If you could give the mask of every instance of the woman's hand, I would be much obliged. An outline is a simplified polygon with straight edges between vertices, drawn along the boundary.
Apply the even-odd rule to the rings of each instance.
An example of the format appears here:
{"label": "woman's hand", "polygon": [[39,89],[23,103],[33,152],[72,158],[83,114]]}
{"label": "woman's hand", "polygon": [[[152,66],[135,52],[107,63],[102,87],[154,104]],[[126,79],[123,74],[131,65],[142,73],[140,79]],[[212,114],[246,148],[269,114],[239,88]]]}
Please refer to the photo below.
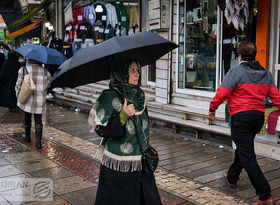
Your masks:
{"label": "woman's hand", "polygon": [[124,102],[123,109],[127,114],[127,115],[131,116],[135,115],[136,111],[134,105],[133,104],[127,105],[127,100],[125,97]]}

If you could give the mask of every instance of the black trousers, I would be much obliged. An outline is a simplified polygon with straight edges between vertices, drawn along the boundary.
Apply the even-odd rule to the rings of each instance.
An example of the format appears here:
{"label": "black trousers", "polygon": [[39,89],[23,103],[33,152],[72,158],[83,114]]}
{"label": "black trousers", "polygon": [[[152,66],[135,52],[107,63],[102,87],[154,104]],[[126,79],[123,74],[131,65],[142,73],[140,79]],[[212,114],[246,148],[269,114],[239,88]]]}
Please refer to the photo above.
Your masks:
{"label": "black trousers", "polygon": [[[42,114],[34,114],[35,127],[42,127]],[[25,112],[25,116],[24,123],[25,121],[25,126],[30,127],[31,127],[31,121],[32,113]]]}
{"label": "black trousers", "polygon": [[233,141],[234,141],[237,147],[235,153],[235,158],[233,163],[230,167],[228,171],[228,181],[231,183],[235,183],[239,180],[239,176],[243,168],[244,168],[247,173],[250,180],[256,191],[256,193],[259,197],[260,200],[264,200],[268,199],[271,195],[271,191],[270,186],[264,176],[257,162],[255,153],[254,148],[254,140],[255,136],[261,129],[263,125],[264,121],[264,113],[259,111],[245,111],[232,115],[231,133]]}

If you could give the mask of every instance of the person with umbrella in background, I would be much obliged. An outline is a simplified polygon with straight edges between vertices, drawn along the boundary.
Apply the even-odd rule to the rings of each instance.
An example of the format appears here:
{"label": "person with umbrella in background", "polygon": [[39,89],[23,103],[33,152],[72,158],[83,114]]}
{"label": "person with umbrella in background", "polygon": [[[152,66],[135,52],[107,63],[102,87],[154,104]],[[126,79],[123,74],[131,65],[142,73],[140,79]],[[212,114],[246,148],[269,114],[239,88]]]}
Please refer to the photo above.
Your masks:
{"label": "person with umbrella in background", "polygon": [[18,107],[20,107],[25,113],[25,121],[24,119],[25,127],[25,136],[22,137],[26,142],[31,143],[30,133],[31,135],[31,118],[33,113],[34,115],[35,127],[36,147],[41,150],[42,133],[43,129],[42,118],[42,113],[44,112],[46,104],[46,89],[51,77],[50,73],[46,68],[42,67],[42,64],[56,64],[60,65],[66,59],[64,55],[51,48],[47,48],[43,46],[28,44],[29,45],[22,46],[15,51],[28,59],[26,67],[21,67],[18,73],[18,77],[15,89],[16,89],[16,96],[18,97],[24,78],[24,75],[28,73],[32,78],[36,86],[36,89],[28,100],[24,103],[17,102]]}
{"label": "person with umbrella in background", "polygon": [[43,128],[42,119],[42,114],[45,110],[46,98],[46,92],[45,90],[51,78],[50,74],[43,66],[42,68],[42,63],[34,60],[29,59],[26,67],[21,67],[18,73],[18,77],[16,85],[16,96],[18,97],[26,71],[31,75],[34,82],[36,86],[36,89],[28,100],[24,103],[17,102],[18,107],[24,111],[25,113],[24,125],[25,129],[25,136],[22,137],[26,142],[30,143],[31,141],[30,134],[31,136],[31,118],[33,113],[34,115],[35,126],[36,148],[41,149],[42,132]]}
{"label": "person with umbrella in background", "polygon": [[97,191],[95,205],[136,205],[140,204],[151,205],[158,205],[162,204],[160,198],[156,185],[154,176],[152,172],[147,174],[141,171],[141,153],[137,138],[137,132],[140,139],[143,150],[149,145],[149,120],[145,102],[145,95],[140,86],[140,65],[136,60],[121,58],[115,60],[113,72],[109,85],[109,89],[103,91],[94,105],[90,113],[89,120],[95,131],[99,136],[103,137],[102,145],[105,147],[101,163],[99,183]]}
{"label": "person with umbrella in background", "polygon": [[4,63],[0,72],[0,82],[2,86],[1,85],[0,92],[1,97],[0,100],[0,106],[7,107],[9,108],[10,112],[16,112],[18,111],[17,106],[17,100],[15,91],[15,87],[18,76],[18,71],[21,67],[21,65],[19,62],[18,54],[15,52],[9,52],[7,60]]}

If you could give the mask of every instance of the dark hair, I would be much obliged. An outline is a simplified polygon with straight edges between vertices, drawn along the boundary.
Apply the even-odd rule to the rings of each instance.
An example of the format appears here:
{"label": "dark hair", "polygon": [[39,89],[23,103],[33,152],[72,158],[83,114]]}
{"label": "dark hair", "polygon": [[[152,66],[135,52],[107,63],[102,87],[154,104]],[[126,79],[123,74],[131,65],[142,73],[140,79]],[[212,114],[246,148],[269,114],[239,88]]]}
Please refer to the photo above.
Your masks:
{"label": "dark hair", "polygon": [[246,42],[242,43],[239,47],[239,54],[241,55],[241,59],[245,61],[255,61],[255,58],[257,53],[257,49],[255,44],[251,42]]}

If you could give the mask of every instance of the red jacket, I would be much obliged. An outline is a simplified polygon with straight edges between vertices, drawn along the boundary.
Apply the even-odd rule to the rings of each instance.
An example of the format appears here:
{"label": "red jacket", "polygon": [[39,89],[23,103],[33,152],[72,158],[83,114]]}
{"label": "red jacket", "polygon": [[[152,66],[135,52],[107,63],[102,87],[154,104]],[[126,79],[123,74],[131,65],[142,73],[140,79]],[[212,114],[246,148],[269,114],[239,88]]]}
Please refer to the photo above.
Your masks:
{"label": "red jacket", "polygon": [[276,87],[271,74],[268,70],[263,68],[258,62],[244,62],[230,69],[221,85],[217,88],[216,94],[210,103],[210,111],[216,111],[221,103],[228,99],[229,107],[230,116],[243,111],[253,110],[265,112],[264,100],[267,96],[280,110],[280,94],[277,87]]}

